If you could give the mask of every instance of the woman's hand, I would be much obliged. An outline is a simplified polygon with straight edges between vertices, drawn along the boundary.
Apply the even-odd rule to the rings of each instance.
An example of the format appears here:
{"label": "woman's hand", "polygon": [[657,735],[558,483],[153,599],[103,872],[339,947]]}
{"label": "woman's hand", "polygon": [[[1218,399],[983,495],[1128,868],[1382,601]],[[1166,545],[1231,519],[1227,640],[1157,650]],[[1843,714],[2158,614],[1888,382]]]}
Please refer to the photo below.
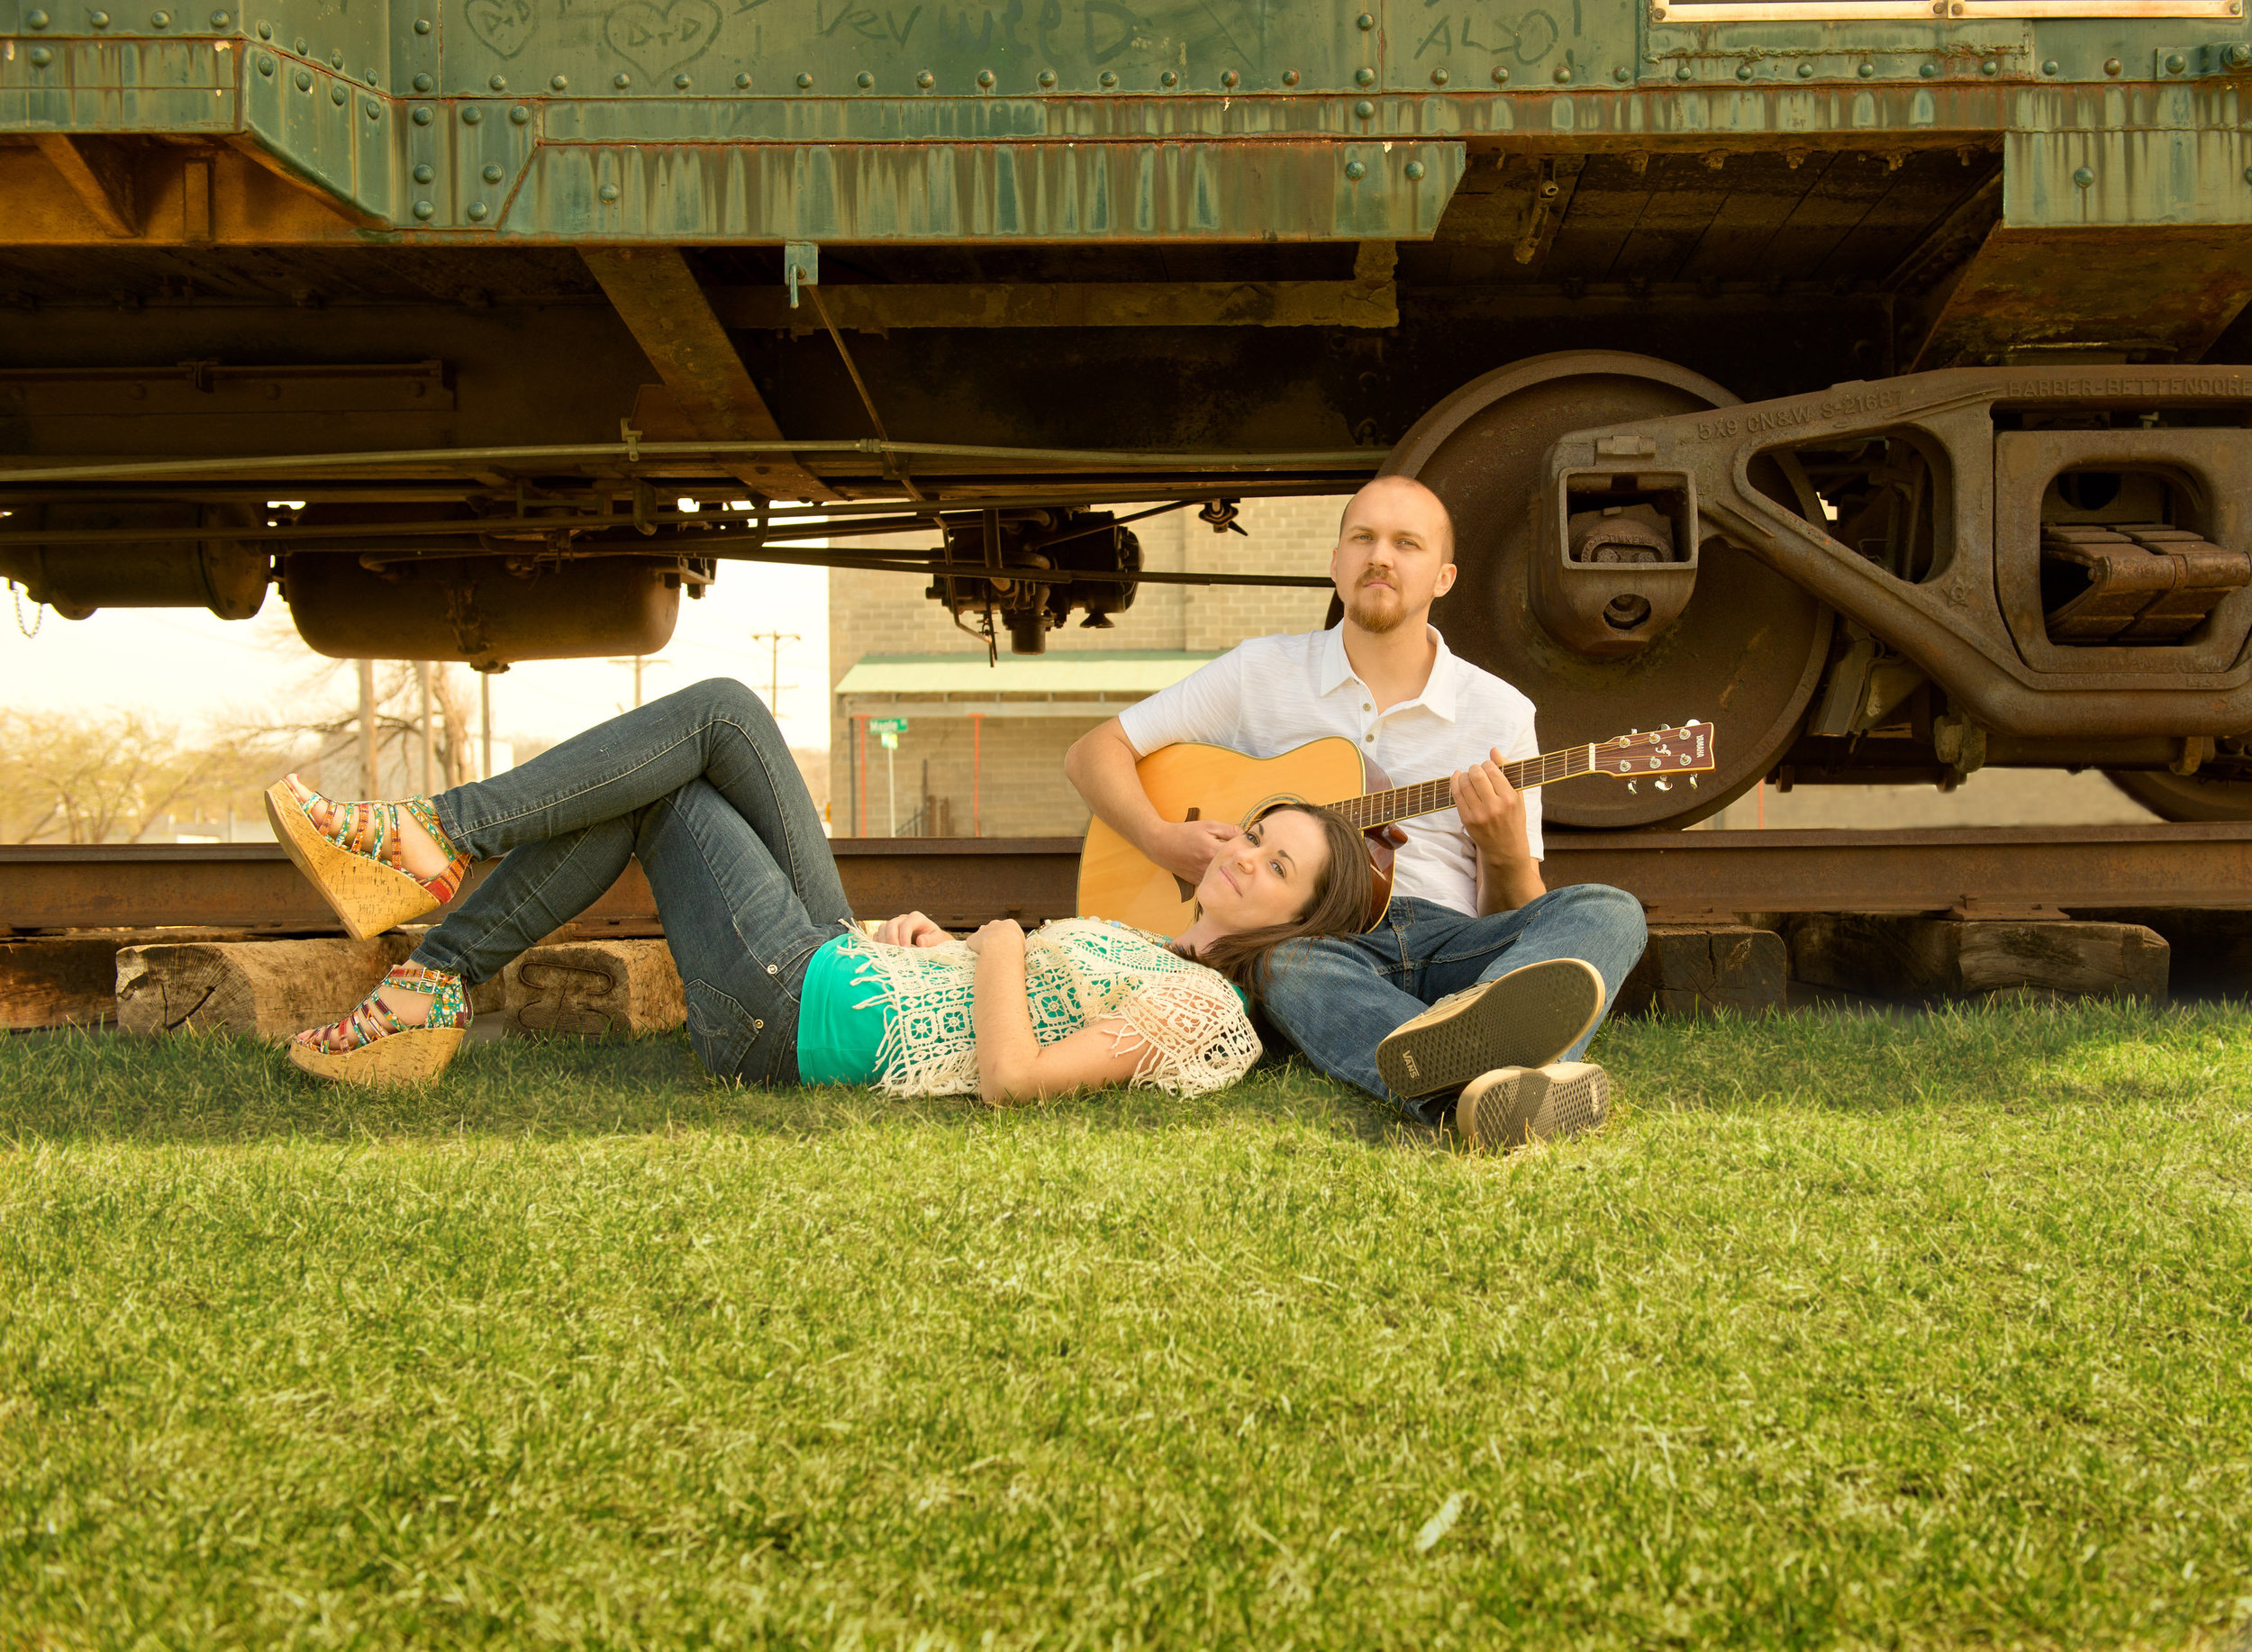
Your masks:
{"label": "woman's hand", "polygon": [[930,948],[943,945],[952,939],[949,932],[918,910],[884,921],[876,930],[873,939],[882,944]]}
{"label": "woman's hand", "polygon": [[1016,920],[1002,919],[988,922],[969,937],[967,944],[975,954],[984,957],[988,947],[996,943],[1005,946],[1012,942],[1015,948],[1021,951],[1024,942],[1024,932]]}

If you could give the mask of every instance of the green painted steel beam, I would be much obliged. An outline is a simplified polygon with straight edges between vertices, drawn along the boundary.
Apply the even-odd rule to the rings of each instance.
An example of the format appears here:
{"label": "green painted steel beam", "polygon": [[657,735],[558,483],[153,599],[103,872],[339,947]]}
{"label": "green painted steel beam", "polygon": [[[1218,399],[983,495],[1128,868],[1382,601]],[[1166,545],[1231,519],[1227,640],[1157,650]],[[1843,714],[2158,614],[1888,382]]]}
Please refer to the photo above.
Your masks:
{"label": "green painted steel beam", "polygon": [[1864,0],[1783,7],[1640,0],[1169,0],[1143,10],[1104,0],[966,6],[722,0],[398,0],[354,6],[330,0],[104,8],[0,0],[0,133],[71,136],[151,134],[240,141],[338,202],[375,239],[586,242],[1403,241],[1431,235],[1475,147],[1907,145],[2002,141],[2005,225],[2041,229],[2228,226],[2252,222],[2241,103],[2252,69],[2243,0],[2172,0],[2170,16],[2023,16],[2075,1],[1941,0],[1961,17]]}

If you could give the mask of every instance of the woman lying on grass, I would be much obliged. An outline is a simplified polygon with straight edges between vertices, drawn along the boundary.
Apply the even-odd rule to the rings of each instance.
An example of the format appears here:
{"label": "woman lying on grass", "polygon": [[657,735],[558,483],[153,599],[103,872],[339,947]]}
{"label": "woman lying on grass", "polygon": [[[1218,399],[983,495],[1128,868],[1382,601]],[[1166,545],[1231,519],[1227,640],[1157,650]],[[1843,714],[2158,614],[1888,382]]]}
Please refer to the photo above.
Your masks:
{"label": "woman lying on grass", "polygon": [[377,934],[451,900],[474,858],[505,858],[342,1021],[296,1035],[291,1059],[316,1077],[374,1085],[426,1081],[444,1070],[471,1021],[465,993],[593,903],[635,857],[644,867],[685,988],[690,1042],[713,1075],[763,1084],[867,1083],[900,1096],[974,1093],[998,1103],[1125,1081],[1194,1095],[1235,1083],[1260,1053],[1247,1012],[1267,953],[1285,939],[1361,929],[1372,876],[1358,832],[1326,810],[1293,804],[1276,811],[1222,848],[1196,890],[1201,916],[1173,943],[1096,919],[1056,921],[1028,939],[1014,921],[994,921],[961,943],[918,912],[863,930],[850,913],[818,813],[767,708],[740,682],[713,678],[583,732],[501,776],[405,802],[331,802],[289,777],[267,794],[277,835],[357,938]]}

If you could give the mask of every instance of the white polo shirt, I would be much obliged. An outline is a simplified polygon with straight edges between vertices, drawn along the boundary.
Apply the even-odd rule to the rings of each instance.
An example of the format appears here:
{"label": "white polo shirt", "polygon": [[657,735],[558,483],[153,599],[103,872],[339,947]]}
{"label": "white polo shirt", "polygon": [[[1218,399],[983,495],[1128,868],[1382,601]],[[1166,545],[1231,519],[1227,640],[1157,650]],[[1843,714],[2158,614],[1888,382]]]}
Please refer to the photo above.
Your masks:
{"label": "white polo shirt", "polygon": [[[1423,694],[1381,712],[1348,660],[1340,629],[1249,640],[1183,680],[1121,711],[1119,722],[1139,757],[1176,742],[1209,743],[1266,759],[1321,738],[1340,736],[1355,741],[1396,787],[1440,778],[1487,758],[1495,747],[1511,761],[1539,755],[1533,705],[1503,680],[1454,656],[1435,627],[1429,630],[1438,653]],[[1394,893],[1429,900],[1467,913],[1477,912],[1476,849],[1452,808],[1400,823],[1407,838],[1395,858]],[[1524,794],[1530,853],[1541,859],[1540,794]]]}

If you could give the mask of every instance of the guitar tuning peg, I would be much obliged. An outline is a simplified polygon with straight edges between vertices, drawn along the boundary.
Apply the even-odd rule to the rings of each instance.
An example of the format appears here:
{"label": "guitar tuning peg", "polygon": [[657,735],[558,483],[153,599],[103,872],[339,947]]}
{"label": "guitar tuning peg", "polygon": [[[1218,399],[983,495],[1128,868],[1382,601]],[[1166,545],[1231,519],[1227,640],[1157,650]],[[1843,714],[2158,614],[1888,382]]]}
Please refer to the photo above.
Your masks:
{"label": "guitar tuning peg", "polygon": [[1688,784],[1691,789],[1697,789],[1698,785],[1698,781],[1696,776],[1693,775],[1688,778]]}
{"label": "guitar tuning peg", "polygon": [[1639,786],[1638,782],[1629,778],[1626,789],[1631,794],[1639,794]]}
{"label": "guitar tuning peg", "polygon": [[1661,791],[1670,791],[1671,787],[1669,781],[1664,778],[1658,778],[1654,781],[1655,787]]}

